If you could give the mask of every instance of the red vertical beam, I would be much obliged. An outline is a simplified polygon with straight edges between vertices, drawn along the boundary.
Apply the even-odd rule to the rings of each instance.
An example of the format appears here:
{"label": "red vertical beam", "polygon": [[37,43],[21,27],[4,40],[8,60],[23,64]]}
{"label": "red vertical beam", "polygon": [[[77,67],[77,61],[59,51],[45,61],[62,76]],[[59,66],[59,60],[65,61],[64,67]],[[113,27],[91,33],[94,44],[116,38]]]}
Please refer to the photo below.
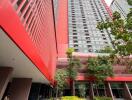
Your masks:
{"label": "red vertical beam", "polygon": [[107,11],[111,18],[112,18],[112,12],[110,8],[105,1],[106,0],[101,0]]}
{"label": "red vertical beam", "polygon": [[58,0],[58,11],[57,22],[56,26],[57,24],[56,28],[57,26],[57,37],[58,49],[59,57],[66,57],[65,53],[68,47],[68,0]]}

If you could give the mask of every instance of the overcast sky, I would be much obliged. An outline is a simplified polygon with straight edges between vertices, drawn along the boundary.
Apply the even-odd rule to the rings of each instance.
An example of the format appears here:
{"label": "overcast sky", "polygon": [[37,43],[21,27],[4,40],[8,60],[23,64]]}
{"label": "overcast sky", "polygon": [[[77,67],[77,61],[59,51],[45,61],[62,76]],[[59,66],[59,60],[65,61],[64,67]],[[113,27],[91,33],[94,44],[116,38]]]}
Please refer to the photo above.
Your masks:
{"label": "overcast sky", "polygon": [[110,5],[112,1],[113,0],[105,0],[108,5]]}

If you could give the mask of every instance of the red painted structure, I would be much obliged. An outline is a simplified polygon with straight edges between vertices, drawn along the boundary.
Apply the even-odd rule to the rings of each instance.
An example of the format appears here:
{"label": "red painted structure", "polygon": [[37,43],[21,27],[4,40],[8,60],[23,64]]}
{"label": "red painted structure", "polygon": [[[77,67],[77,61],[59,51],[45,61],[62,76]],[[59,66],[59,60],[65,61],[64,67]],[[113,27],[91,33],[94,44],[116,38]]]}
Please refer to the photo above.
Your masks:
{"label": "red painted structure", "polygon": [[111,10],[105,1],[106,0],[102,0],[102,2],[108,13],[109,13],[110,17],[112,17],[112,11]]}
{"label": "red painted structure", "polygon": [[28,0],[30,1],[24,0],[0,0],[0,26],[14,42],[23,52],[34,64],[49,81],[53,84],[54,82],[54,75],[56,67],[57,50],[56,45],[55,27],[54,22],[53,5],[53,1],[51,0]]}
{"label": "red painted structure", "polygon": [[[111,82],[132,82],[132,76],[130,75],[131,76],[120,75],[122,76],[115,75],[115,76],[111,78],[112,77],[108,77],[106,80],[106,81]],[[94,78],[81,75],[77,76],[77,79],[75,80],[80,81],[90,81],[94,80]]]}
{"label": "red painted structure", "polygon": [[68,47],[68,0],[58,0],[58,13],[56,23],[57,37],[58,51],[58,57],[61,58],[66,57],[66,54],[65,54]]}

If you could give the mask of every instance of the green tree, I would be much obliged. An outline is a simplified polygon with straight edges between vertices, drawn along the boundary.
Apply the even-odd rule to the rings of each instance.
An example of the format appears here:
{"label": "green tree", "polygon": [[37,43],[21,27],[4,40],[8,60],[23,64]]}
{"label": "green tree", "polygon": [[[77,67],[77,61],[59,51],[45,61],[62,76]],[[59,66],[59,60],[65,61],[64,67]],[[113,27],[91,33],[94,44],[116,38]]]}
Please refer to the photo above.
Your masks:
{"label": "green tree", "polygon": [[111,31],[110,33],[115,36],[115,40],[111,43],[113,43],[115,48],[116,54],[119,54],[121,56],[127,56],[131,54],[132,54],[132,14],[130,14],[131,12],[127,15],[129,15],[126,20],[121,19],[121,17],[119,13],[118,12],[114,12],[113,15],[113,20],[109,21],[107,20],[106,22],[102,22],[98,23],[97,28],[101,30],[106,29],[110,29]]}
{"label": "green tree", "polygon": [[74,49],[72,48],[68,48],[67,52],[66,52],[68,60],[67,73],[68,79],[69,77],[70,84],[71,94],[74,95],[75,95],[75,87],[74,83],[78,72],[78,68],[81,66],[80,61],[80,60],[72,56],[72,54],[74,51]]}
{"label": "green tree", "polygon": [[130,11],[127,16],[129,19],[132,15],[132,8],[130,8]]}
{"label": "green tree", "polygon": [[113,53],[113,49],[109,46],[106,46],[106,47],[102,49],[99,51],[97,52],[100,53]]}
{"label": "green tree", "polygon": [[132,5],[132,0],[127,0],[128,4],[131,5]]}
{"label": "green tree", "polygon": [[88,75],[94,78],[95,78],[95,82],[100,83],[101,83],[108,77],[112,77],[113,75],[113,69],[111,64],[108,59],[108,57],[102,56],[103,57],[98,56],[97,58],[88,58],[87,65],[88,71]]}
{"label": "green tree", "polygon": [[86,92],[86,85],[84,84],[80,84],[78,85],[79,93],[80,97],[81,97],[85,98]]}
{"label": "green tree", "polygon": [[[132,53],[132,9],[131,9],[129,14],[128,14],[126,19],[122,19],[120,13],[117,12],[117,11],[113,13],[113,18],[110,22],[110,20],[105,21],[107,22],[102,22],[98,23],[97,28],[101,30],[108,29],[112,32],[110,32],[115,38],[112,42],[114,46],[114,55],[118,57],[115,58],[121,57],[120,60],[121,63],[121,60],[125,58],[126,59],[127,57],[126,63],[125,61],[126,65],[128,65],[128,63],[131,63],[129,59],[129,57]],[[132,69],[132,68],[130,68],[130,65],[128,69],[128,67],[128,66],[127,66],[127,70],[129,69]]]}
{"label": "green tree", "polygon": [[63,69],[57,69],[55,79],[57,83],[56,89],[57,91],[56,92],[56,96],[57,98],[59,94],[60,96],[60,93],[63,94],[63,91],[66,85],[66,81],[67,75],[66,71]]}

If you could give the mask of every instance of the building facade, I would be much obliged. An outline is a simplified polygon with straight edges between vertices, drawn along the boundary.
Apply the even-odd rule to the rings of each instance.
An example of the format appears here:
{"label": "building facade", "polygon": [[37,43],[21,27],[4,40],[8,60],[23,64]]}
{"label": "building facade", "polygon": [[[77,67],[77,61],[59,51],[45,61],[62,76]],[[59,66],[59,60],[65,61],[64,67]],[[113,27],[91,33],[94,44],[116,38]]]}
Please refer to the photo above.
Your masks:
{"label": "building facade", "polygon": [[[68,34],[69,40],[68,47],[74,48],[75,49],[75,53],[73,53],[73,56],[78,57],[83,62],[88,61],[86,60],[90,57],[96,57],[98,56],[97,51],[98,51],[106,46],[112,46],[111,42],[113,38],[109,33],[107,30],[105,30],[101,31],[96,28],[98,22],[104,21],[108,18],[112,18],[112,13],[108,6],[106,4],[104,0],[68,0],[68,4],[67,6],[68,12]],[[120,65],[113,65],[114,75],[115,75],[113,78],[109,77],[105,81],[103,86],[99,86],[95,83],[93,81],[87,74],[86,69],[80,68],[78,72],[78,75],[76,79],[76,84],[75,82],[76,87],[75,92],[76,90],[76,95],[78,95],[78,89],[77,85],[80,84],[85,84],[86,86],[86,96],[90,97],[90,100],[92,100],[92,97],[97,96],[107,96],[112,98],[112,100],[116,100],[120,99],[127,100],[131,100],[132,98],[132,91],[131,87],[132,83],[132,79],[131,74],[125,72],[125,67],[124,67]],[[58,66],[58,68],[63,68],[67,66],[67,59],[62,59],[64,60],[60,60],[60,62]],[[64,94],[67,95],[71,92],[67,89]],[[67,4],[67,3],[64,2],[59,5],[63,5]]]}
{"label": "building facade", "polygon": [[75,51],[80,52],[87,53],[91,53],[89,52],[95,53],[106,46],[111,46],[112,48],[111,40],[112,42],[112,38],[108,31],[109,30],[105,30],[101,31],[100,30],[95,27],[97,27],[97,23],[102,21],[106,21],[107,18],[111,18],[111,13],[110,9],[109,9],[104,1],[105,0],[68,0],[68,6],[69,28],[69,47],[74,48],[75,48]]}
{"label": "building facade", "polygon": [[55,22],[54,15],[54,10],[53,1],[51,0],[1,0],[0,3],[0,100],[5,97],[9,95],[9,99],[12,100],[29,100],[37,100],[36,98],[40,97],[39,93],[41,92],[41,97],[51,95],[50,87],[54,85],[54,78],[56,67],[57,55],[58,53]]}
{"label": "building facade", "polygon": [[[112,5],[110,6],[113,12],[116,11],[118,11],[121,15],[124,20],[126,18],[128,13],[129,13],[129,9],[132,8],[132,5],[129,5],[127,1],[128,0],[112,0],[114,1],[110,4]],[[130,0],[130,1],[131,1],[132,0]]]}
{"label": "building facade", "polygon": [[[96,57],[95,52],[108,45],[112,47],[111,41],[111,37],[107,30],[100,31],[96,28],[97,22],[105,21],[107,17],[111,17],[112,15],[104,0],[1,0],[0,3],[0,100],[7,97],[11,100],[44,100],[53,96],[53,88],[55,80],[54,78],[57,64],[57,67],[60,60],[60,66],[66,66],[62,64],[67,64],[66,51],[68,47],[74,47],[77,52],[82,52],[82,54],[74,53],[75,56],[82,57],[86,57],[85,61],[89,57]],[[124,75],[121,73],[125,70],[117,72],[120,70],[119,66],[116,66],[116,74],[114,78],[108,77],[106,81],[106,85],[98,88],[99,91],[103,91],[99,95],[112,97],[116,96],[118,98],[124,98],[127,100],[131,100],[132,89],[131,85],[132,79],[131,75]],[[87,96],[94,96],[98,95],[96,91],[98,89],[94,87],[97,84],[93,84],[91,79],[83,72],[79,72],[76,81],[78,82],[84,82],[88,85],[87,92]],[[114,87],[113,83],[116,83],[118,87]],[[118,91],[113,93],[115,89]]]}

